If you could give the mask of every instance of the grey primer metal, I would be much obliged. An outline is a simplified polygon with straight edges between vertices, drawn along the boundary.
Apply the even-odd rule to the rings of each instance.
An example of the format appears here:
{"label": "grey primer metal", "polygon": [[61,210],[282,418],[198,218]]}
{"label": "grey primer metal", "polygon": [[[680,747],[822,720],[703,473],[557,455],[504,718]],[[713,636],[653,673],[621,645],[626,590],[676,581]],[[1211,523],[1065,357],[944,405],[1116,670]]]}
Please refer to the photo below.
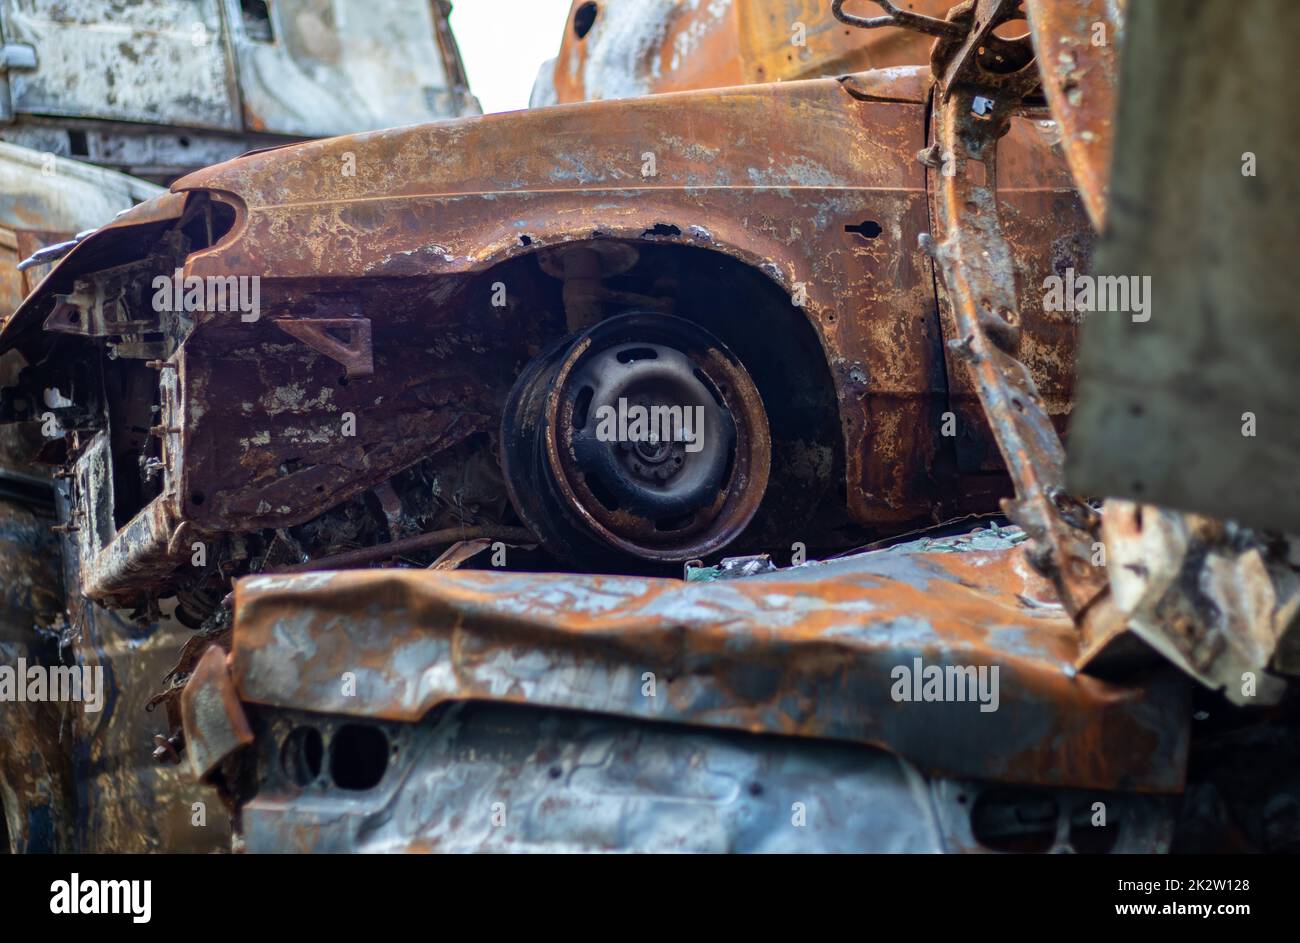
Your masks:
{"label": "grey primer metal", "polygon": [[0,139],[41,152],[76,158],[163,182],[253,149],[295,140],[412,124],[478,113],[447,20],[450,8],[446,0],[279,0],[242,3],[238,0],[91,0],[0,0]]}
{"label": "grey primer metal", "polygon": [[[417,724],[372,723],[349,718],[267,709],[257,710],[258,793],[242,810],[243,837],[236,847],[249,852],[598,852],[938,852],[996,850],[1059,851],[1166,851],[1173,826],[1168,799],[1153,796],[1001,787],[927,779],[901,758],[877,749],[808,739],[726,732],[519,706],[471,702],[452,705]],[[1099,828],[1078,813],[1105,802],[1108,826]]]}

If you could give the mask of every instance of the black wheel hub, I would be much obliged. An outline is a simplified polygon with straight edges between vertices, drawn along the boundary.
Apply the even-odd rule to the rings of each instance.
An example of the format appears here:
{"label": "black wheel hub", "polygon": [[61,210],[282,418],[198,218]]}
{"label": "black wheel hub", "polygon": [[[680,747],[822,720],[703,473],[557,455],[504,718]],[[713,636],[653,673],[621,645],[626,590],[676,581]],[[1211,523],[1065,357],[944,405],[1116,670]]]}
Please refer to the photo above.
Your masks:
{"label": "black wheel hub", "polygon": [[645,560],[682,561],[716,550],[736,537],[756,511],[766,485],[770,448],[766,418],[758,393],[744,368],[716,338],[690,322],[659,314],[627,314],[604,321],[582,334],[557,344],[528,365],[511,392],[502,426],[503,468],[515,508],[551,551],[578,562],[608,561],[610,551]]}

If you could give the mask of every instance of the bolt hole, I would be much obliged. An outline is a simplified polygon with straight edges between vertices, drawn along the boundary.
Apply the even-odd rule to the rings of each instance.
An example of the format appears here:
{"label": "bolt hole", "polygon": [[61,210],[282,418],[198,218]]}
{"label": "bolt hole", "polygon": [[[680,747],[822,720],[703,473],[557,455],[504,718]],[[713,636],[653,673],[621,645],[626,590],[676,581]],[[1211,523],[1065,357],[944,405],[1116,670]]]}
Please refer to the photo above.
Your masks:
{"label": "bolt hole", "polygon": [[205,499],[204,493],[200,491],[196,491],[191,494],[190,500],[192,504],[197,506],[203,504]]}
{"label": "bolt hole", "polygon": [[575,13],[573,23],[574,34],[579,39],[583,39],[593,27],[600,8],[596,2],[586,2],[581,5]]}
{"label": "bolt hole", "polygon": [[297,727],[291,731],[282,744],[281,761],[285,775],[297,786],[306,787],[316,780],[321,773],[323,753],[323,741],[319,731],[312,727]]}
{"label": "bolt hole", "polygon": [[861,223],[849,225],[845,225],[845,232],[858,235],[869,240],[877,238],[882,233],[882,228],[877,221],[867,220]]}
{"label": "bolt hole", "polygon": [[240,0],[240,4],[243,28],[248,39],[256,42],[267,43],[274,43],[274,32],[271,22],[269,9],[266,0]]}

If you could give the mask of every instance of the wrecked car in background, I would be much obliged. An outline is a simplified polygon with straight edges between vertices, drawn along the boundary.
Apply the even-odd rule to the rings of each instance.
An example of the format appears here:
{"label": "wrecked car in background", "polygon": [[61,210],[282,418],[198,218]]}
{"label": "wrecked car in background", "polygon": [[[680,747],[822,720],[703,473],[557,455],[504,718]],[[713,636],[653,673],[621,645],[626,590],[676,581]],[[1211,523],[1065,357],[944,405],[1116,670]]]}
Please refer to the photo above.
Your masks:
{"label": "wrecked car in background", "polygon": [[189,170],[230,159],[254,147],[270,147],[303,139],[478,113],[448,21],[449,0],[388,0],[380,5],[357,0],[139,0],[126,4],[104,0],[0,0],[0,23],[4,64],[0,71],[0,140],[40,152],[81,160],[165,184]]}
{"label": "wrecked car in background", "polygon": [[[903,28],[935,39],[931,64],[798,79],[756,56],[754,4],[652,5],[576,3],[554,75],[554,99],[616,98],[341,137],[253,154],[194,173],[77,243],[0,330],[29,365],[0,405],[10,421],[50,423],[46,457],[61,466],[79,590],[100,605],[152,615],[166,603],[193,633],[157,696],[169,720],[157,753],[216,786],[234,814],[236,848],[253,851],[456,850],[1145,851],[1294,844],[1294,738],[1282,722],[1234,725],[1194,764],[1190,679],[1124,629],[1103,568],[1087,561],[1113,516],[1063,491],[1061,433],[1071,413],[1079,313],[1043,305],[1038,285],[1089,266],[1098,189],[1081,184],[1033,49],[1074,43],[1082,22],[1054,21],[1031,2],[1032,43],[1017,2],[967,3],[933,16],[888,5],[866,21],[836,3],[779,4],[774,37],[798,5],[831,72],[860,27]],[[626,82],[601,94],[599,62],[620,61],[623,75],[661,75],[669,48],[685,70],[747,84],[625,97]],[[701,415],[702,438],[602,436],[601,419],[631,406]],[[1232,791],[1233,750],[1271,737],[1268,802]],[[688,55],[710,37],[736,59]],[[650,57],[604,59],[586,40]]]}

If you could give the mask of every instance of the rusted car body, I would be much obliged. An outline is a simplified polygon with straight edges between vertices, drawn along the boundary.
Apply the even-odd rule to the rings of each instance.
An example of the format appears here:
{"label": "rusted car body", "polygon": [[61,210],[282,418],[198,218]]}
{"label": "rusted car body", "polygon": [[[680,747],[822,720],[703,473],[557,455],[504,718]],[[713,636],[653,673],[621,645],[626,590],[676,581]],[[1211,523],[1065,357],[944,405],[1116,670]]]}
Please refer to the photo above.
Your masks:
{"label": "rusted car body", "polygon": [[[530,351],[564,332],[562,283],[538,263],[559,247],[618,242],[633,248],[634,267],[614,277],[615,289],[654,299],[687,320],[701,320],[746,362],[768,407],[774,448],[768,529],[823,549],[994,506],[1007,484],[973,398],[952,387],[930,267],[916,240],[929,226],[925,173],[913,155],[924,146],[926,73],[916,70],[564,107],[351,136],[253,155],[180,179],[167,195],[139,206],[79,243],[5,325],[0,338],[49,370],[43,381],[63,389],[89,382],[87,357],[49,357],[49,343],[104,346],[106,382],[135,390],[136,434],[69,427],[68,458],[87,513],[78,523],[83,591],[93,599],[125,606],[193,581],[190,543],[306,524],[430,458],[495,429],[511,382]],[[1036,284],[1057,266],[1083,265],[1088,242],[1084,216],[1061,163],[1030,119],[1024,119],[1003,145],[1022,185],[1008,195],[1023,279]],[[254,323],[227,312],[147,315],[151,279],[178,269],[190,276],[259,277],[262,313]],[[1058,418],[1068,411],[1073,317],[1026,311],[1024,338],[1039,389]],[[162,464],[147,486],[136,482],[142,454]],[[944,437],[940,416],[956,412],[961,435]],[[658,155],[653,184],[642,176],[643,154]],[[354,437],[340,432],[347,412],[358,417]],[[492,306],[495,283],[506,286],[507,305]],[[689,143],[680,136],[684,120],[696,127]],[[745,299],[724,308],[720,293]]]}
{"label": "rusted car body", "polygon": [[[62,391],[45,457],[65,467],[80,591],[102,605],[148,613],[170,599],[194,634],[159,694],[169,722],[158,749],[217,787],[234,812],[237,850],[672,850],[1155,851],[1179,846],[1192,737],[1190,680],[1147,652],[1097,660],[1117,637],[1095,575],[1070,569],[1092,512],[1057,491],[1079,316],[1045,309],[1034,290],[1050,275],[1086,270],[1093,232],[1045,102],[1033,94],[1027,43],[989,39],[1016,5],[968,2],[943,18],[914,20],[939,38],[931,65],[589,102],[337,138],[252,154],[196,173],[80,241],[0,329],[0,345],[20,350],[30,367],[1,405],[9,420],[37,422],[38,390]],[[575,378],[605,354],[632,370],[683,361],[711,394],[731,436],[715,490],[680,526],[592,486]],[[956,665],[1005,681],[998,704],[898,693],[897,671]],[[245,279],[261,287],[256,311],[156,304],[155,280]],[[1283,806],[1255,815],[1243,843],[1276,849],[1298,839]],[[1010,497],[1025,525],[952,536],[952,521],[992,513]],[[1226,800],[1197,780],[1202,847],[1218,846]],[[953,80],[987,51],[1015,79],[996,89]],[[699,566],[690,550],[771,555],[791,567]],[[554,74],[560,82],[610,6],[567,40]],[[743,5],[720,3],[697,15],[747,37]],[[707,74],[761,82],[747,53]],[[595,99],[599,70],[585,67],[564,96]],[[660,453],[627,460],[638,475],[663,467]],[[640,35],[693,35],[674,7],[671,27]],[[1220,761],[1238,747],[1230,732],[1218,744]]]}

